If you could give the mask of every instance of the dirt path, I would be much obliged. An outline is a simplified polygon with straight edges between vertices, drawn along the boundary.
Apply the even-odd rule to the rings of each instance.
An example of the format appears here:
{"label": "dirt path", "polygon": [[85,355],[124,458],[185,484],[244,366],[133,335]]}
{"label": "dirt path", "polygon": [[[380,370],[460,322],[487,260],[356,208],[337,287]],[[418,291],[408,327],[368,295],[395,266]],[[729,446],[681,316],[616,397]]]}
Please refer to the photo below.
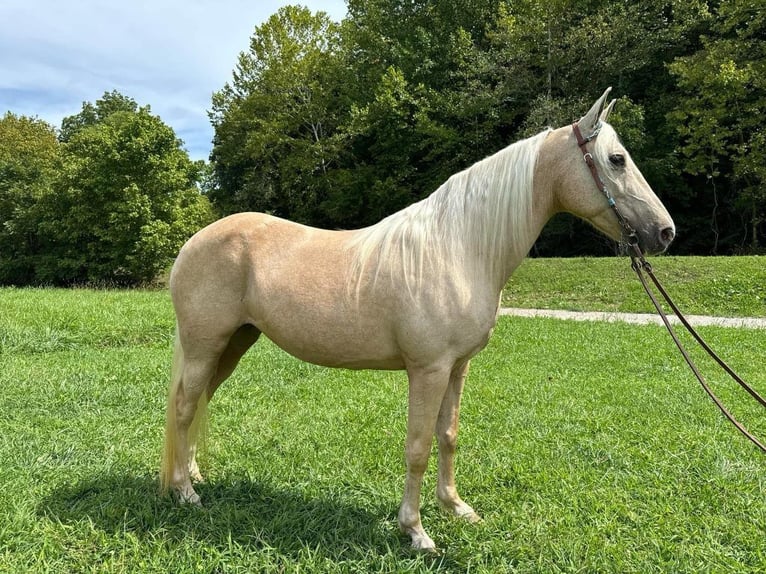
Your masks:
{"label": "dirt path", "polygon": [[[655,314],[606,312],[582,312],[558,310],[539,309],[502,308],[499,314],[522,317],[542,317],[581,321],[594,321],[623,322],[637,324],[655,324],[662,325],[662,319]],[[695,315],[686,315],[687,319],[692,326],[714,326],[755,329],[766,329],[766,319],[762,318],[742,317],[736,318]],[[679,324],[678,319],[674,316],[670,316],[671,324]]]}

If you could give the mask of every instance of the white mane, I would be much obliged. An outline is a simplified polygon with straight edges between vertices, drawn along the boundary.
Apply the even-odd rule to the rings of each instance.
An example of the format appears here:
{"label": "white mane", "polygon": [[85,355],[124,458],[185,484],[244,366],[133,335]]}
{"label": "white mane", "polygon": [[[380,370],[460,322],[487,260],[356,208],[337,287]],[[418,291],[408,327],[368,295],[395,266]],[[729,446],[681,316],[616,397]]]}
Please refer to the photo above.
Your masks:
{"label": "white mane", "polygon": [[510,257],[522,259],[531,245],[529,221],[533,202],[532,192],[534,168],[540,147],[550,129],[528,139],[517,142],[453,175],[430,196],[384,219],[373,226],[360,230],[350,244],[352,256],[351,279],[358,286],[364,270],[374,265],[374,278],[385,276],[402,283],[410,293],[418,289],[425,274],[442,266],[466,268],[472,273],[488,273],[490,278],[503,273]]}

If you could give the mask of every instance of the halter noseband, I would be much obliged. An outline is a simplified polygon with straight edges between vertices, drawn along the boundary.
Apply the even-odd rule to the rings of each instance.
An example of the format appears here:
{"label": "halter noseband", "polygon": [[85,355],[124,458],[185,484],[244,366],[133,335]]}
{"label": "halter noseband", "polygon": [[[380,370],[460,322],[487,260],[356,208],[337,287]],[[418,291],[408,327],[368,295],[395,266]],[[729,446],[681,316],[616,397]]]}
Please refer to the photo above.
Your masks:
{"label": "halter noseband", "polygon": [[592,153],[587,150],[587,144],[596,138],[602,128],[603,124],[599,121],[594,131],[587,138],[583,136],[577,121],[572,124],[572,128],[585,162],[599,191],[607,198],[609,205],[614,212],[622,229],[623,236],[621,241],[630,247],[638,245],[638,237],[636,231],[627,221],[619,210],[613,197],[600,176],[595,162]]}

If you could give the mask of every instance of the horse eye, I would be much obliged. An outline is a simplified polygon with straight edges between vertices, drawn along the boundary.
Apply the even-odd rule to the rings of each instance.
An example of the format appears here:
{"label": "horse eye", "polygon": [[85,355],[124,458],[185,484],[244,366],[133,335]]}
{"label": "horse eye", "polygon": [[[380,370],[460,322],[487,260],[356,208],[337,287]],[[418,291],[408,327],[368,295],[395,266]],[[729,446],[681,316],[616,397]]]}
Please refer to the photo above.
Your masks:
{"label": "horse eye", "polygon": [[625,160],[625,156],[622,154],[612,154],[608,157],[610,162],[613,166],[621,168],[625,166],[626,161]]}

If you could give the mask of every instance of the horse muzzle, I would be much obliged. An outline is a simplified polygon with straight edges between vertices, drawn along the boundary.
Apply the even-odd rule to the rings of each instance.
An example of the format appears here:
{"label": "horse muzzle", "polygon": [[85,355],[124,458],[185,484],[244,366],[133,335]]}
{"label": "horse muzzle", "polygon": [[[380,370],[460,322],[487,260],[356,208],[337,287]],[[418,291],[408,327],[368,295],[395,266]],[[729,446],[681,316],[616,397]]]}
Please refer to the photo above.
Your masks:
{"label": "horse muzzle", "polygon": [[640,230],[636,234],[636,238],[640,247],[646,254],[653,255],[660,254],[666,251],[675,238],[676,233],[675,226],[671,224],[654,226]]}

